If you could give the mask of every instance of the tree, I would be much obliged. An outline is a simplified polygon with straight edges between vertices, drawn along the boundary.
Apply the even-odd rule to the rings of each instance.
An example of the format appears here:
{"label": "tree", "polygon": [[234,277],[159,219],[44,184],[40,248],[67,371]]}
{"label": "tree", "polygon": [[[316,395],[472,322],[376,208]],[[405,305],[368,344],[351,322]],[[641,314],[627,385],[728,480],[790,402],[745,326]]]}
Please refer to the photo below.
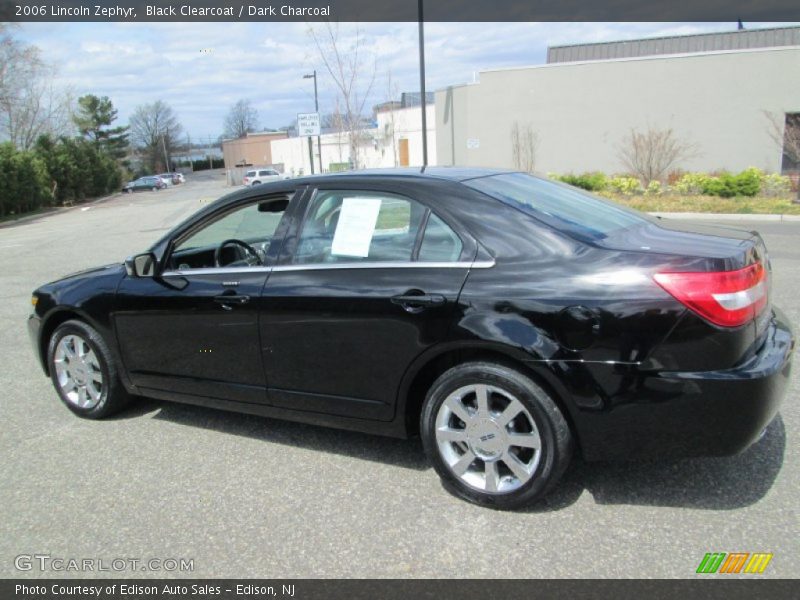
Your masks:
{"label": "tree", "polygon": [[512,154],[514,164],[516,169],[526,172],[531,173],[535,171],[536,158],[539,142],[538,134],[530,124],[520,127],[519,121],[514,121],[511,132]]}
{"label": "tree", "polygon": [[54,69],[41,59],[38,48],[26,45],[13,38],[9,24],[0,23],[0,138],[10,141],[15,148],[25,150],[31,148],[40,135],[47,134],[57,136],[72,133],[70,119],[72,107],[72,95],[69,90],[57,89],[52,82]]}
{"label": "tree", "polygon": [[385,134],[391,144],[392,150],[393,166],[397,167],[399,163],[398,158],[397,138],[396,129],[395,106],[394,99],[400,95],[396,83],[393,82],[391,69],[387,69],[386,92],[389,104],[389,124],[387,122]]}
{"label": "tree", "polygon": [[785,156],[793,163],[800,163],[800,113],[777,114],[766,110],[764,113],[768,121],[768,133],[776,145]]}
{"label": "tree", "polygon": [[258,130],[258,113],[251,103],[249,99],[241,99],[231,106],[224,122],[224,136],[230,139],[236,139],[244,137],[249,133]]}
{"label": "tree", "polygon": [[107,96],[99,97],[92,95],[88,95],[78,98],[78,110],[73,116],[73,120],[81,135],[93,142],[103,153],[116,160],[120,160],[124,158],[127,152],[128,144],[128,133],[129,127],[125,126],[110,128],[111,124],[117,119],[117,110],[113,107],[113,103]]}
{"label": "tree", "polygon": [[618,149],[618,157],[629,172],[639,178],[645,190],[653,180],[663,181],[669,172],[675,168],[680,162],[696,155],[696,147],[679,139],[671,128],[663,129],[648,127],[645,131],[640,131],[632,128]]}
{"label": "tree", "polygon": [[[796,165],[800,166],[800,113],[777,114],[767,111],[764,112],[768,125],[768,134],[782,154],[782,158],[784,157]],[[794,201],[800,204],[800,182],[798,182],[797,189],[797,195]]]}
{"label": "tree", "polygon": [[365,58],[362,46],[364,42],[360,31],[357,27],[348,46],[340,39],[338,24],[332,24],[326,20],[324,30],[319,32],[313,28],[308,29],[317,50],[318,55],[334,84],[341,102],[339,106],[343,131],[347,132],[350,149],[350,162],[357,169],[359,164],[360,145],[364,139],[362,114],[375,80],[375,63],[373,59],[371,70],[365,65]]}
{"label": "tree", "polygon": [[169,105],[160,99],[153,103],[138,106],[131,117],[129,122],[131,143],[141,152],[145,165],[153,172],[159,172],[171,168],[169,156],[174,149],[179,148],[179,141],[182,135],[182,128],[175,113]]}

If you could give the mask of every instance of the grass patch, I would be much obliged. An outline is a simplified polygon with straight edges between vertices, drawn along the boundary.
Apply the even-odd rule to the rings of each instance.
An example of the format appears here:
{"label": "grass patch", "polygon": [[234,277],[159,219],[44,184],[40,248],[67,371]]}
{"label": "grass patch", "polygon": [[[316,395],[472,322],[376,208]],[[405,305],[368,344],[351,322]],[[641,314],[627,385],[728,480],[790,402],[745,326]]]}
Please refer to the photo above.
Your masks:
{"label": "grass patch", "polygon": [[686,196],[672,195],[644,196],[628,196],[619,194],[602,194],[618,203],[645,212],[691,212],[714,213],[753,214],[775,214],[800,215],[800,204],[795,203],[789,198],[779,198],[762,196],[725,198],[713,196]]}

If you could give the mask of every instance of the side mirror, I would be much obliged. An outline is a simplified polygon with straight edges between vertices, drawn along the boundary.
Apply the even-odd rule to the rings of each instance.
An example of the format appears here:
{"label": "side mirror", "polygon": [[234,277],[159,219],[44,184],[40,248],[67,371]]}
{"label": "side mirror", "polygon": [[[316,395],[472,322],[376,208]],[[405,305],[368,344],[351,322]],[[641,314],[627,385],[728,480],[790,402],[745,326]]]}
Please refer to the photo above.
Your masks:
{"label": "side mirror", "polygon": [[156,259],[154,253],[143,253],[126,259],[125,263],[127,274],[132,277],[152,277],[155,275]]}

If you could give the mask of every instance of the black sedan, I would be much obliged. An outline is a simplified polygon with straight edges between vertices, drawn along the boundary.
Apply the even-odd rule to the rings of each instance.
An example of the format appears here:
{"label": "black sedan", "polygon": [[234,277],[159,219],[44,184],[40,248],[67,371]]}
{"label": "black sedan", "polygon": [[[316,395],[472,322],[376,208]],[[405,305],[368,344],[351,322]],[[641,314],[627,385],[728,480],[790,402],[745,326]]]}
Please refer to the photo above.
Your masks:
{"label": "black sedan", "polygon": [[131,193],[139,191],[158,191],[167,187],[167,185],[159,176],[145,176],[129,182],[123,186],[122,191],[126,193]]}
{"label": "black sedan", "polygon": [[80,417],[101,418],[120,410],[135,395],[398,437],[420,435],[431,462],[449,490],[468,501],[499,508],[514,508],[541,498],[556,483],[576,450],[587,460],[737,453],[756,441],[777,412],[789,374],[794,337],[782,313],[770,304],[770,262],[758,233],[726,228],[678,225],[636,213],[564,185],[518,173],[471,169],[430,168],[351,173],[277,181],[230,194],[196,213],[144,252],[124,262],[76,274],[35,290],[29,326],[35,351],[62,401]]}

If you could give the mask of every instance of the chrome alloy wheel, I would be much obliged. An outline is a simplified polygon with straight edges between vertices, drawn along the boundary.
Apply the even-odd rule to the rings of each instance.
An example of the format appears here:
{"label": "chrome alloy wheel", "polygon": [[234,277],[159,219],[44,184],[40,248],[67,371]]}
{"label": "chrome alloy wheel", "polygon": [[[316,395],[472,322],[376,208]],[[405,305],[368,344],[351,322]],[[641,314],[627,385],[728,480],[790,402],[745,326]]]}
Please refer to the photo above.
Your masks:
{"label": "chrome alloy wheel", "polygon": [[446,465],[465,484],[480,491],[492,493],[507,493],[515,491],[524,485],[533,477],[541,457],[541,439],[535,421],[526,407],[514,396],[501,388],[484,384],[474,384],[459,388],[449,395],[440,406],[436,418],[436,440],[439,452]]}
{"label": "chrome alloy wheel", "polygon": [[103,377],[101,368],[96,354],[84,339],[77,335],[71,334],[65,336],[59,341],[54,354],[54,362],[58,384],[65,398],[71,403],[80,408],[91,409],[99,403],[103,390]]}

